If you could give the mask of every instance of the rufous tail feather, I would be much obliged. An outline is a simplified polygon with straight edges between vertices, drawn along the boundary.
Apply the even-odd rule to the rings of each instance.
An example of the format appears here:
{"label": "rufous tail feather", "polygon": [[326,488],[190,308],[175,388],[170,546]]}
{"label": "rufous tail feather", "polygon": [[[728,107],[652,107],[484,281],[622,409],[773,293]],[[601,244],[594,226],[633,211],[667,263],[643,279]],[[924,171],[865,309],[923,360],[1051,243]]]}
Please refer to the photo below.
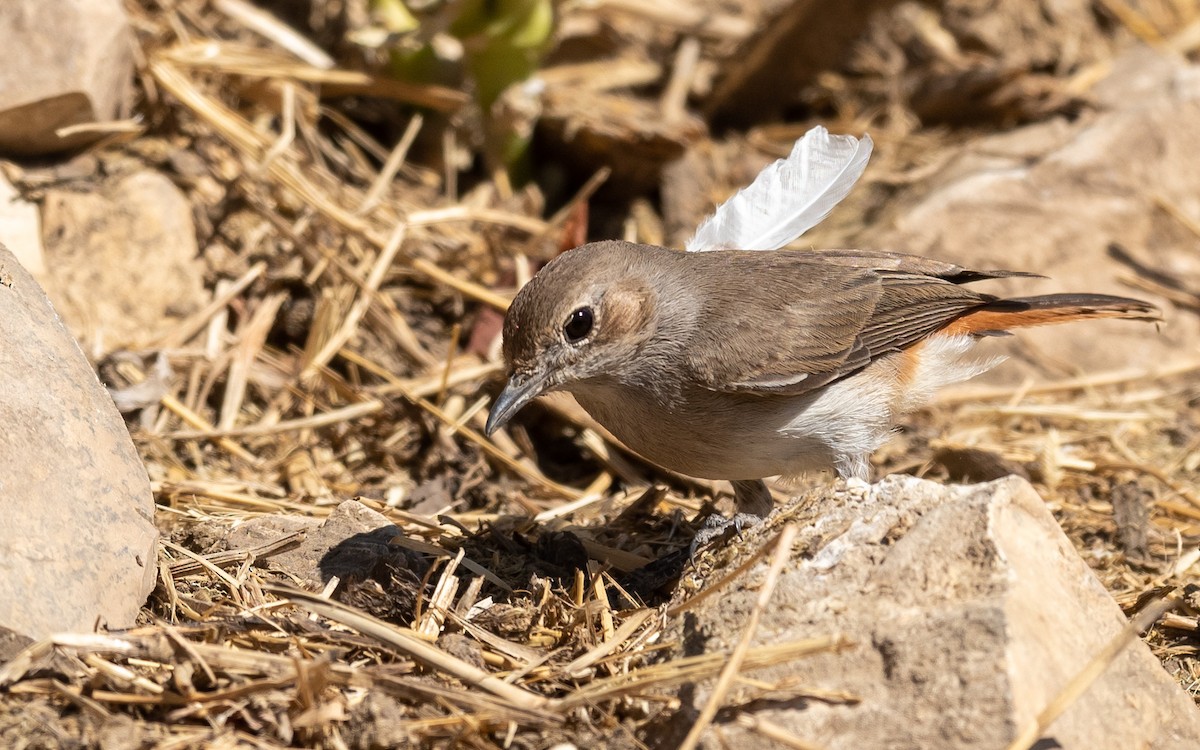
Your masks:
{"label": "rufous tail feather", "polygon": [[950,334],[964,334],[983,335],[999,333],[1018,328],[1065,323],[1077,320],[1105,318],[1157,321],[1162,320],[1160,312],[1154,305],[1135,299],[1099,294],[1052,294],[1039,296],[996,300],[970,311],[956,319],[939,332]]}

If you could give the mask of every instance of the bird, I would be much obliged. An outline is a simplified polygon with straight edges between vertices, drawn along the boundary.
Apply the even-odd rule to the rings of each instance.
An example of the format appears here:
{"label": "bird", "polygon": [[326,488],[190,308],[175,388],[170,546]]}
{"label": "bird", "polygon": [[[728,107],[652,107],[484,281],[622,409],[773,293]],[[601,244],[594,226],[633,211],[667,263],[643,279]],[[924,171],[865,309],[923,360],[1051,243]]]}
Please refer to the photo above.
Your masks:
{"label": "bird", "polygon": [[[538,395],[567,390],[590,415],[630,449],[652,463],[689,476],[731,481],[737,513],[727,521],[739,527],[766,518],[774,504],[764,479],[830,469],[846,480],[869,480],[869,455],[887,439],[898,417],[928,401],[939,388],[977,376],[1003,359],[974,351],[981,340],[1023,328],[1099,318],[1159,321],[1158,308],[1141,300],[1110,295],[1066,293],[1004,298],[973,289],[971,282],[1035,274],[1000,270],[974,270],[951,263],[898,252],[859,249],[799,250],[779,249],[829,212],[861,172],[871,141],[814,130],[798,142],[790,158],[774,164],[700,227],[688,251],[615,240],[593,242],[568,251],[549,262],[515,296],[504,318],[502,349],[508,380],[490,410],[485,432],[491,435]],[[760,216],[762,206],[780,190],[801,194]],[[808,169],[803,175],[787,174],[788,166]]]}

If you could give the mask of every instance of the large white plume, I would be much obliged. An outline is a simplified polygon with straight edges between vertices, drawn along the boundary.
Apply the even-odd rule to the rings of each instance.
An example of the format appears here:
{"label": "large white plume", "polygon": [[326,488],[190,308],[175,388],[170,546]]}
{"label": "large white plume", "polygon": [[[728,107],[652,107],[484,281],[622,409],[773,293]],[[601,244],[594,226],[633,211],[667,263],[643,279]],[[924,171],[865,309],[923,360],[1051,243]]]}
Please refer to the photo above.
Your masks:
{"label": "large white plume", "polygon": [[867,134],[860,139],[847,135],[830,135],[825,127],[817,126],[808,131],[795,145],[788,158],[778,160],[763,170],[752,183],[722,204],[702,223],[686,246],[689,252],[727,249],[758,250],[775,250],[791,242],[825,218],[848,193],[864,171],[874,144]]}

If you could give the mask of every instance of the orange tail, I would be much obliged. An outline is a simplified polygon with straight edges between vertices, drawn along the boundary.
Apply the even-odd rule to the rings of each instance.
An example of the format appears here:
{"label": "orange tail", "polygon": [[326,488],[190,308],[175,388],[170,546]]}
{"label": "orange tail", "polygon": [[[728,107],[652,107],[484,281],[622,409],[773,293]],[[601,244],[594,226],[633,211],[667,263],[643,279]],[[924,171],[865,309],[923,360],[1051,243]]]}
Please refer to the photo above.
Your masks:
{"label": "orange tail", "polygon": [[996,300],[966,313],[941,330],[949,334],[995,335],[1017,328],[1063,323],[1084,319],[1105,318],[1157,321],[1162,319],[1158,308],[1141,300],[1098,294],[1054,294],[1039,296]]}

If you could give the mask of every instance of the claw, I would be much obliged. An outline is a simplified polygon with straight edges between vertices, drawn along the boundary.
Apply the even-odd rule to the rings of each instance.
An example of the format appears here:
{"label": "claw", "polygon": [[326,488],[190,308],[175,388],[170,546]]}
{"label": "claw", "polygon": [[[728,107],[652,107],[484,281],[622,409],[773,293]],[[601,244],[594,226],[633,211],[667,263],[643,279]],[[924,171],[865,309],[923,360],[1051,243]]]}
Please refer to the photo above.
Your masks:
{"label": "claw", "polygon": [[695,533],[689,551],[689,559],[695,568],[695,553],[702,547],[714,541],[739,535],[743,529],[760,523],[765,519],[753,513],[736,513],[731,519],[718,515],[709,516]]}

